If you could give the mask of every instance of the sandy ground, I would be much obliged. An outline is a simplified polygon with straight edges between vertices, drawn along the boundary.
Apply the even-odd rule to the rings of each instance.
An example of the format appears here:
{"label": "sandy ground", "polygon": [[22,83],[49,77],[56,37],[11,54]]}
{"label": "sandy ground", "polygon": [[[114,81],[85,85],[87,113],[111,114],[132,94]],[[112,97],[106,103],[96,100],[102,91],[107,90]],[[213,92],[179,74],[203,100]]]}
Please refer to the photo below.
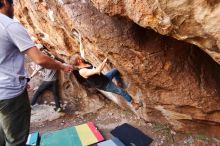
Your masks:
{"label": "sandy ground", "polygon": [[106,106],[101,109],[99,109],[96,113],[92,113],[84,115],[79,112],[71,112],[66,109],[65,114],[61,113],[57,113],[53,111],[53,106],[44,104],[45,105],[39,105],[35,106],[32,110],[31,125],[31,132],[38,131],[42,134],[46,132],[56,130],[75,125],[86,123],[88,121],[93,121],[106,139],[110,138],[110,131],[119,125],[124,123],[128,123],[139,129],[147,135],[154,139],[151,146],[220,146],[220,141],[219,139],[203,135],[195,135],[188,133],[189,134],[183,133],[178,133],[170,129],[169,126],[155,123],[146,123],[144,120],[140,119],[131,112],[123,109],[112,103],[110,101]]}

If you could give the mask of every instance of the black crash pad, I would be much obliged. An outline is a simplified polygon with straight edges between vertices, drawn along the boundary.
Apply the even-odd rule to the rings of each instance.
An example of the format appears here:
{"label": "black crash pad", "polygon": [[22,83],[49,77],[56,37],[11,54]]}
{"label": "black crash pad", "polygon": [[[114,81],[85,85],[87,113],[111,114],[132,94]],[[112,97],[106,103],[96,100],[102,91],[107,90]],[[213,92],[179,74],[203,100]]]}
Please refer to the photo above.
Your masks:
{"label": "black crash pad", "polygon": [[136,128],[135,128],[130,125],[126,123],[122,125],[117,127],[113,130],[111,132],[112,135],[116,137],[120,140],[127,146],[146,146],[150,145],[150,143],[154,140],[152,139]]}

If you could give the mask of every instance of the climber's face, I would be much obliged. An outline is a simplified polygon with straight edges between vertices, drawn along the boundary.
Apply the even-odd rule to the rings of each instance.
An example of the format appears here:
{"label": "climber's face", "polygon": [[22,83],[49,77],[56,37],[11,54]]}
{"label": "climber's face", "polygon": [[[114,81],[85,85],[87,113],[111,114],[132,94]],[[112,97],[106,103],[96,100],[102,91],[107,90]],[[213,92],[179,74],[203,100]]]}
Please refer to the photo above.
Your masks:
{"label": "climber's face", "polygon": [[84,64],[85,60],[78,54],[75,55],[70,58],[70,60],[71,64],[77,67],[78,67],[83,64]]}
{"label": "climber's face", "polygon": [[84,59],[80,57],[80,59],[79,57],[77,61],[79,65],[84,64]]}

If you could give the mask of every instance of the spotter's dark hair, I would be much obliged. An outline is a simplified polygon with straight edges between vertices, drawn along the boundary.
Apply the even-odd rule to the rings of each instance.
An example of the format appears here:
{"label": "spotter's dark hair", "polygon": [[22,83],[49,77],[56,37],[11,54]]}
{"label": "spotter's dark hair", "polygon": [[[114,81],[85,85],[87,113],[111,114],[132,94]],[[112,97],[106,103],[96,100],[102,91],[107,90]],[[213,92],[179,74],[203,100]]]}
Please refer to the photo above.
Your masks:
{"label": "spotter's dark hair", "polygon": [[[0,0],[0,7],[1,9],[4,5],[3,0]],[[6,0],[11,4],[13,4],[13,0]]]}

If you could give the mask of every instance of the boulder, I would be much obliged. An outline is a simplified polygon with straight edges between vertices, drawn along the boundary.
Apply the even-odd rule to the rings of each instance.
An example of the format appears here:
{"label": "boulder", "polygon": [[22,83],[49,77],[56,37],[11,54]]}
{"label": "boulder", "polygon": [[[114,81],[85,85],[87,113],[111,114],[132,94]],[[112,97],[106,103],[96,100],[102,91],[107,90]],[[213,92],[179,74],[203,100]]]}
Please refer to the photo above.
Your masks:
{"label": "boulder", "polygon": [[[68,62],[68,58],[79,51],[79,44],[76,37],[73,34],[72,30],[77,29],[82,35],[86,59],[96,66],[107,57],[109,62],[103,72],[104,74],[112,68],[117,68],[121,73],[127,90],[134,100],[143,102],[143,108],[134,112],[140,117],[147,121],[165,123],[169,123],[175,130],[208,134],[220,137],[220,67],[212,58],[218,62],[219,37],[220,27],[217,23],[220,20],[216,13],[219,8],[218,2],[213,0],[209,2],[204,0],[194,1],[184,0],[172,2],[167,0],[163,1],[149,1],[115,0],[111,1],[87,0],[17,0],[15,4],[16,8],[16,16],[19,21],[25,25],[36,41],[43,44],[60,57]],[[64,93],[66,98],[70,100],[76,97],[81,97],[85,95],[84,91],[76,80],[70,80],[73,85],[69,91]],[[114,94],[103,93],[116,103],[123,107],[127,107],[126,103],[121,97]],[[198,45],[196,46],[179,40],[183,40]],[[89,101],[82,100],[78,100],[82,102],[87,103]],[[95,104],[90,104],[92,108]],[[205,54],[201,49],[205,50]]]}

